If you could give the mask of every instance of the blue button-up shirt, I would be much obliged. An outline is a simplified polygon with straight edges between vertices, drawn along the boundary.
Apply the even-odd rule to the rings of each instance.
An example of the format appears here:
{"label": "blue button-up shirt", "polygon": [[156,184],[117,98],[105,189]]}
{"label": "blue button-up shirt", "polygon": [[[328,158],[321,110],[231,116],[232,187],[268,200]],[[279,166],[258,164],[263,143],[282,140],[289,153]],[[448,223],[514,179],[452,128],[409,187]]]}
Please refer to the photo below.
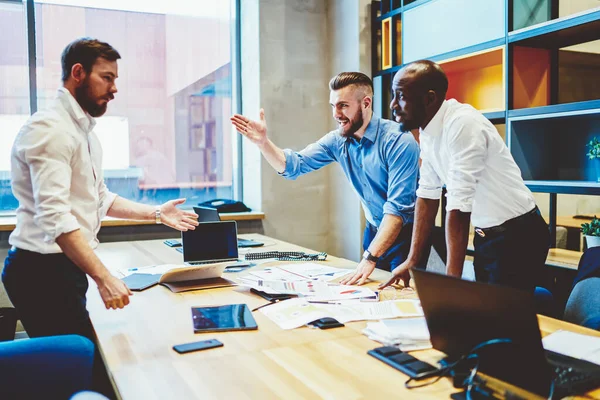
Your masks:
{"label": "blue button-up shirt", "polygon": [[404,225],[413,221],[419,166],[419,146],[411,133],[400,132],[399,125],[392,121],[378,118],[374,114],[360,141],[340,136],[337,130],[329,133],[300,152],[285,149],[286,163],[285,171],[281,175],[288,179],[295,179],[299,176],[319,169],[335,161],[339,163],[361,200],[367,221],[378,228],[385,213],[401,217]]}

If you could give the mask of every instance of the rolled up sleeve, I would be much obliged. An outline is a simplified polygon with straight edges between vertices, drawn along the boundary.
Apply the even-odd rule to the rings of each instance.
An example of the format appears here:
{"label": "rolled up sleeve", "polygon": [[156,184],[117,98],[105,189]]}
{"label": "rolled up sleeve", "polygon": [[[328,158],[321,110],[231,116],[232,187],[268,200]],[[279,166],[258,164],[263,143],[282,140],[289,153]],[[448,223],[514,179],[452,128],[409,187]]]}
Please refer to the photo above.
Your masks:
{"label": "rolled up sleeve", "polygon": [[483,172],[487,155],[487,140],[482,131],[463,118],[460,118],[453,122],[448,129],[449,166],[446,185],[448,191],[446,211],[457,210],[464,212],[471,212],[473,207],[473,202],[477,185]]}
{"label": "rolled up sleeve", "polygon": [[23,152],[25,160],[28,166],[32,184],[35,207],[34,223],[44,232],[44,242],[51,244],[55,243],[56,238],[63,234],[79,229],[80,225],[71,211],[70,198],[70,193],[72,169],[70,163],[74,150],[74,146],[67,136],[52,130],[39,129],[30,133],[27,143],[23,144]]}
{"label": "rolled up sleeve", "polygon": [[422,156],[422,163],[420,169],[420,177],[417,192],[417,197],[435,200],[439,200],[442,192],[442,184],[441,180],[433,168],[428,159]]}
{"label": "rolled up sleeve", "polygon": [[335,161],[335,157],[331,149],[335,144],[335,138],[331,132],[316,142],[309,145],[304,149],[298,152],[286,148],[284,152],[286,159],[286,163],[285,170],[280,175],[287,179],[294,180],[298,177],[305,174],[319,169]]}
{"label": "rolled up sleeve", "polygon": [[103,179],[100,184],[99,193],[99,199],[100,205],[99,214],[100,220],[107,216],[108,212],[117,197],[117,194],[110,192],[105,183]]}
{"label": "rolled up sleeve", "polygon": [[388,166],[388,188],[387,199],[383,206],[383,214],[389,214],[401,217],[405,224],[413,221],[415,203],[416,197],[415,195],[419,170],[418,162],[419,158],[419,148],[411,133],[399,135],[391,144],[386,159]]}

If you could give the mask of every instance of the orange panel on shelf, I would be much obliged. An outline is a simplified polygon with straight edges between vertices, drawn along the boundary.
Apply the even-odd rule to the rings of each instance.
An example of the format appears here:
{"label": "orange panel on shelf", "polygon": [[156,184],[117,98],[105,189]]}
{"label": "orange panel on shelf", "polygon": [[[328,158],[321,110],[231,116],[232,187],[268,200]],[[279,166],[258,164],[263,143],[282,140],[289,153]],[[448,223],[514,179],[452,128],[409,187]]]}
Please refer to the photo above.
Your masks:
{"label": "orange panel on shelf", "polygon": [[504,74],[503,61],[503,48],[485,52],[457,59],[439,62],[449,79],[447,98],[454,98],[461,102],[470,104],[482,112],[501,111],[505,109]]}
{"label": "orange panel on shelf", "polygon": [[401,17],[398,15],[395,19],[395,24],[396,46],[396,58],[394,61],[394,65],[402,65],[402,24]]}
{"label": "orange panel on shelf", "polygon": [[513,109],[545,106],[550,104],[550,50],[545,49],[521,47],[515,46],[513,50]]}
{"label": "orange panel on shelf", "polygon": [[383,70],[391,68],[392,64],[391,55],[391,17],[382,21],[382,68]]}

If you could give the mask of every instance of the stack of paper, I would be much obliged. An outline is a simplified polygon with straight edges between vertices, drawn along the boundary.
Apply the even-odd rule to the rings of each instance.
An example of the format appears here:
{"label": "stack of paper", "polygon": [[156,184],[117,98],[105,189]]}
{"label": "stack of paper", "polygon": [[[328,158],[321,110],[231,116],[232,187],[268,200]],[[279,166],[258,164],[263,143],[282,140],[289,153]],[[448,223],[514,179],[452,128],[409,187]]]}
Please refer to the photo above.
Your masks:
{"label": "stack of paper", "polygon": [[331,317],[343,323],[353,321],[403,317],[422,316],[423,312],[417,300],[398,300],[382,302],[349,302],[342,304],[333,304],[315,303],[305,298],[297,298],[284,301],[262,308],[260,311],[284,329],[291,329],[299,327],[320,318]]}
{"label": "stack of paper", "polygon": [[430,337],[426,322],[424,317],[414,318],[387,320],[367,324],[367,328],[363,329],[363,333],[371,339],[381,343],[387,346],[398,346],[401,350],[406,351],[431,348]]}
{"label": "stack of paper", "polygon": [[588,361],[600,365],[600,337],[597,337],[575,333],[563,330],[559,330],[541,339],[544,349],[576,358]]}

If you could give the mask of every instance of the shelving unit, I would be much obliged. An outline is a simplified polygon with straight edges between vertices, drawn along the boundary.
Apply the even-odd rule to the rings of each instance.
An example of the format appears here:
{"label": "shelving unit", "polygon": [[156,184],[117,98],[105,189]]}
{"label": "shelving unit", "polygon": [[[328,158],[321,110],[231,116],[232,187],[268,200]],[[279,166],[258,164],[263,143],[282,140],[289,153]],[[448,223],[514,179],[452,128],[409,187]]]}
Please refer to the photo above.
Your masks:
{"label": "shelving unit", "polygon": [[[422,58],[433,60],[440,64],[449,77],[448,97],[472,105],[483,113],[496,127],[506,142],[522,172],[526,184],[533,192],[550,193],[550,228],[553,235],[556,225],[557,194],[600,195],[600,183],[595,161],[586,159],[586,144],[594,136],[600,137],[600,3],[588,0],[463,0],[458,4],[453,0],[383,0],[372,2],[373,52],[374,102],[375,111],[385,118],[391,118],[389,107],[391,83],[394,73],[407,63]],[[385,32],[387,39],[382,47],[383,21],[389,21]]]}

